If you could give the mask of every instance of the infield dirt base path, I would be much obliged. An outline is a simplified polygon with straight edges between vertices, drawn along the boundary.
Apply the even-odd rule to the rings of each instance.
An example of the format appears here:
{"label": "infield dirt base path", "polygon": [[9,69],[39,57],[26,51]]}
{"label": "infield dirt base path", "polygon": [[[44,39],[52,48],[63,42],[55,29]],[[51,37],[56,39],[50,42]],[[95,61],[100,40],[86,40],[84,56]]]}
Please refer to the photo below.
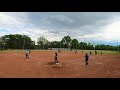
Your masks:
{"label": "infield dirt base path", "polygon": [[0,78],[120,78],[120,55],[101,55],[90,55],[89,58],[89,63],[87,67],[85,64],[84,56],[85,54],[86,53],[78,52],[76,55],[74,51],[63,51],[60,53],[58,53],[58,59],[60,64],[58,66],[53,63],[54,59],[54,51],[32,51],[30,55],[30,59],[25,59],[25,52],[5,52],[0,53]]}

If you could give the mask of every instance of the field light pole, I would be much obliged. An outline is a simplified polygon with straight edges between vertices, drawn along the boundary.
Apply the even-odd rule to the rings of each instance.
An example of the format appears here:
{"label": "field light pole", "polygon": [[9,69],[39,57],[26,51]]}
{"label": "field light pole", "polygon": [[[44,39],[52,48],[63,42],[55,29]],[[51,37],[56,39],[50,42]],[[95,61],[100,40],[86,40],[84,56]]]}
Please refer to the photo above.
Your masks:
{"label": "field light pole", "polygon": [[118,50],[119,53],[119,49],[118,40],[114,40],[117,42]]}
{"label": "field light pole", "polygon": [[96,45],[95,40],[94,42],[94,52],[96,48],[95,49]]}
{"label": "field light pole", "polygon": [[94,51],[95,49],[95,41],[94,43]]}
{"label": "field light pole", "polygon": [[117,41],[118,51],[119,53],[119,49],[118,40]]}
{"label": "field light pole", "polygon": [[[66,43],[67,42],[63,43],[63,49],[65,50],[64,44],[65,46]],[[65,40],[64,37],[63,40]]]}
{"label": "field light pole", "polygon": [[61,43],[62,39],[60,42],[60,51],[61,49]]}
{"label": "field light pole", "polygon": [[94,52],[95,50],[95,41],[93,41],[93,42]]}
{"label": "field light pole", "polygon": [[69,47],[71,51],[72,46],[71,43],[72,43],[72,39],[71,42],[69,43]]}
{"label": "field light pole", "polygon": [[61,40],[60,42],[60,50],[61,48]]}
{"label": "field light pole", "polygon": [[35,44],[35,46],[37,42],[35,41],[36,35],[33,36]]}

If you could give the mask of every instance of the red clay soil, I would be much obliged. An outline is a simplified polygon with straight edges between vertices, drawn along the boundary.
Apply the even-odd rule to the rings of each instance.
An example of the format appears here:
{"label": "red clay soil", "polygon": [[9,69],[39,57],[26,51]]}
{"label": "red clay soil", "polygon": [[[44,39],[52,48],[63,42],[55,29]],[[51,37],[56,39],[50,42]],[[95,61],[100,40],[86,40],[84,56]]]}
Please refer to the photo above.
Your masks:
{"label": "red clay soil", "polygon": [[57,65],[53,63],[54,59],[54,51],[32,51],[30,55],[30,59],[25,59],[25,52],[18,52],[0,53],[0,78],[120,78],[120,55],[89,55],[89,63],[87,67],[85,64],[85,53],[79,52],[76,54],[72,51],[73,52],[67,51],[68,52],[63,51],[60,53],[58,53],[58,59],[60,64],[57,67]]}

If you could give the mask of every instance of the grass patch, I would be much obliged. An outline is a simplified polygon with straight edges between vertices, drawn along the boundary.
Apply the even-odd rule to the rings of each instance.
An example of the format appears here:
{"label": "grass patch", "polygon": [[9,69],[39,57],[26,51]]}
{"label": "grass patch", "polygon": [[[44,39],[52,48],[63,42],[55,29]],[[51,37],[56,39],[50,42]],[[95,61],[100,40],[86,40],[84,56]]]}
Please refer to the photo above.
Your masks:
{"label": "grass patch", "polygon": [[[111,51],[107,50],[96,50],[97,52],[97,54],[101,54],[101,51],[102,51],[102,54],[120,54],[120,52],[116,51]],[[93,55],[94,53],[95,55],[95,51],[94,50],[83,50],[83,52],[91,53],[89,52],[91,51]],[[78,51],[82,52],[82,50],[78,50]]]}
{"label": "grass patch", "polygon": [[[0,52],[25,52],[27,50],[19,50],[15,49],[17,50],[0,50]],[[48,51],[52,51],[50,50],[31,50],[32,52],[37,51],[37,52],[41,51],[45,52]]]}
{"label": "grass patch", "polygon": [[[120,52],[116,51],[102,50],[102,54],[120,54]],[[0,50],[0,52],[25,52],[27,50]],[[94,53],[95,55],[95,51],[94,50],[77,50],[78,52],[82,52],[83,51],[85,54],[87,52],[89,55],[90,51],[91,51],[93,55]],[[34,52],[38,51],[36,52],[42,52],[40,51],[44,52],[51,51],[58,52],[58,50],[31,50],[32,52],[36,51]],[[98,54],[101,54],[101,50],[96,50]],[[70,52],[70,50],[61,50],[65,52]],[[73,53],[75,50],[72,50]]]}

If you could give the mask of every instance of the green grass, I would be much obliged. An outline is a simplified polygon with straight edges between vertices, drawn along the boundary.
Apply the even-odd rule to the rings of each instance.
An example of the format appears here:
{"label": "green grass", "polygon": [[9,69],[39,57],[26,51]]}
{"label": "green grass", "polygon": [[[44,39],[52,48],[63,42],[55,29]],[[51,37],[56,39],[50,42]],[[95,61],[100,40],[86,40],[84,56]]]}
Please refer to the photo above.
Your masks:
{"label": "green grass", "polygon": [[[19,50],[15,49],[17,50],[0,50],[0,52],[25,52],[27,50]],[[47,51],[51,51],[49,50],[30,50],[33,51],[39,51],[37,52],[41,51],[46,52]]]}
{"label": "green grass", "polygon": [[[95,50],[97,51],[97,54],[101,54],[101,51],[102,51],[102,54],[120,54],[120,52],[116,51],[104,50]],[[91,51],[93,55],[94,53],[95,55],[95,51],[94,50],[77,50],[77,52],[82,52],[83,51],[85,54],[87,52],[89,55],[90,51]],[[69,50],[62,50],[65,52],[69,52]],[[73,53],[75,50],[72,50]],[[56,51],[57,51],[57,50],[56,49]]]}
{"label": "green grass", "polygon": [[[120,54],[120,52],[117,51],[102,50],[102,52],[103,54]],[[0,52],[25,52],[25,50],[0,50]],[[95,51],[94,50],[83,50],[83,52],[87,52],[89,55],[90,51],[92,52],[92,54],[95,54]],[[36,51],[39,52],[40,51],[46,52],[46,51],[51,51],[51,50],[31,50],[33,52],[33,51]],[[101,50],[96,50],[98,54],[101,54]],[[69,50],[63,50],[64,52],[69,52]],[[82,52],[82,50],[77,50],[78,52]],[[57,52],[58,50],[54,50],[55,51]],[[76,50],[74,50],[72,52]],[[53,51],[53,50],[52,50]]]}
{"label": "green grass", "polygon": [[[102,51],[102,54],[120,54],[120,52],[116,51],[111,51],[107,50],[96,50],[97,52],[97,54],[101,54],[101,51]],[[95,53],[95,51],[93,50],[83,50],[85,52],[90,53],[90,51],[93,53]],[[81,50],[77,50],[81,52],[83,51]]]}

